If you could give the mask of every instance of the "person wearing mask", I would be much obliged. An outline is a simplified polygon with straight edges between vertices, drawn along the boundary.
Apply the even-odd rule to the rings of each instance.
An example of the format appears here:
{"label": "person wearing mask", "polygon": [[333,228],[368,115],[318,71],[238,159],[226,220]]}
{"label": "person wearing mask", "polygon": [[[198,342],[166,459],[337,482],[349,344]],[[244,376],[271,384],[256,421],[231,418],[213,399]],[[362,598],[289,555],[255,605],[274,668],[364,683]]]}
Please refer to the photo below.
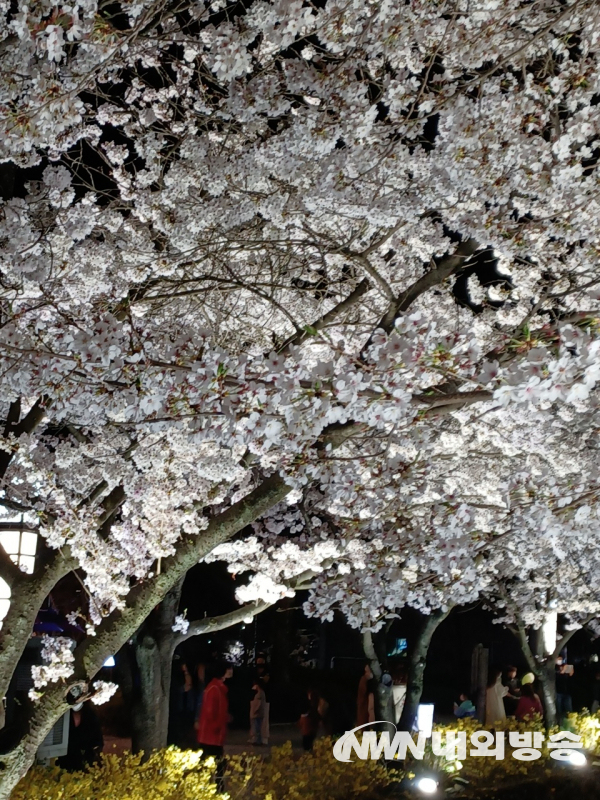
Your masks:
{"label": "person wearing mask", "polygon": [[515,716],[518,721],[530,721],[536,713],[543,717],[543,708],[539,696],[534,692],[533,684],[529,683],[521,687],[520,696],[516,710]]}
{"label": "person wearing mask", "polygon": [[508,688],[501,683],[502,671],[499,669],[494,669],[490,673],[486,691],[486,700],[485,721],[486,727],[493,727],[497,721],[504,721],[506,718],[506,714],[503,700],[508,692]]}
{"label": "person wearing mask", "polygon": [[250,743],[256,745],[263,745],[262,734],[266,701],[264,689],[259,681],[256,681],[252,687],[253,695],[250,705],[250,714],[251,736]]}
{"label": "person wearing mask", "polygon": [[229,718],[228,690],[225,681],[231,678],[233,671],[231,666],[223,661],[215,666],[214,677],[205,689],[199,717],[196,726],[198,747],[205,756],[213,756],[217,759],[222,759]]}
{"label": "person wearing mask", "polygon": [[265,655],[263,653],[259,653],[256,659],[256,678],[260,684],[264,692],[265,696],[264,713],[261,734],[262,744],[268,745],[270,734],[270,712],[271,690],[271,677],[268,668]]}
{"label": "person wearing mask", "polygon": [[103,735],[99,721],[90,703],[86,702],[73,705],[70,711],[68,750],[66,755],[57,759],[57,764],[60,768],[71,772],[82,771],[88,766],[98,763],[104,744]]}
{"label": "person wearing mask", "polygon": [[571,680],[573,674],[573,670],[572,666],[565,664],[563,658],[559,656],[556,660],[555,674],[556,698],[556,712],[559,725],[572,711]]}
{"label": "person wearing mask", "polygon": [[517,669],[515,666],[509,665],[506,669],[504,674],[503,685],[507,687],[508,692],[504,698],[505,711],[507,716],[515,716],[516,710],[520,696],[520,683],[517,677]]}
{"label": "person wearing mask", "polygon": [[364,725],[375,721],[375,694],[376,688],[373,673],[368,663],[364,666],[364,671],[359,682],[357,696],[357,717],[356,726]]}
{"label": "person wearing mask", "polygon": [[467,694],[464,692],[459,696],[460,704],[454,702],[454,715],[458,718],[473,718],[477,710]]}

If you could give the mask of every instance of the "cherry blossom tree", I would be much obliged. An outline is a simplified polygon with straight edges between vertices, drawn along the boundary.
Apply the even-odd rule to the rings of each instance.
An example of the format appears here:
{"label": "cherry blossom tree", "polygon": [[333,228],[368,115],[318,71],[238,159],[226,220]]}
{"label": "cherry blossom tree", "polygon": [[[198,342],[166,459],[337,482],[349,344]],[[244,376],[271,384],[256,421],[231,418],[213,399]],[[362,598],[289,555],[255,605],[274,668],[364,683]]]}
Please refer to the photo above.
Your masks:
{"label": "cherry blossom tree", "polygon": [[[571,519],[591,550],[597,515],[594,457],[600,341],[598,334],[598,47],[600,8],[591,0],[428,2],[226,2],[181,3],[79,0],[66,7],[45,1],[0,5],[0,155],[6,179],[0,216],[0,364],[3,430],[0,461],[5,518],[22,513],[42,538],[35,572],[28,576],[2,556],[0,573],[11,589],[11,605],[0,635],[0,688],[5,691],[42,601],[62,574],[78,569],[89,595],[88,637],[74,651],[55,643],[31,704],[26,733],[2,757],[0,798],[7,798],[76,687],[106,695],[92,680],[105,659],[127,641],[191,566],[255,522],[274,540],[285,532],[300,551],[327,555],[309,608],[328,614],[334,599],[358,626],[368,630],[406,603],[431,612],[485,593],[503,571],[512,535],[536,503],[512,502],[511,475],[531,472],[549,511],[541,526],[531,517],[537,574]],[[585,485],[588,499],[556,515],[553,492]],[[296,532],[281,518],[287,513],[304,521]],[[249,594],[274,589],[257,576]]]}

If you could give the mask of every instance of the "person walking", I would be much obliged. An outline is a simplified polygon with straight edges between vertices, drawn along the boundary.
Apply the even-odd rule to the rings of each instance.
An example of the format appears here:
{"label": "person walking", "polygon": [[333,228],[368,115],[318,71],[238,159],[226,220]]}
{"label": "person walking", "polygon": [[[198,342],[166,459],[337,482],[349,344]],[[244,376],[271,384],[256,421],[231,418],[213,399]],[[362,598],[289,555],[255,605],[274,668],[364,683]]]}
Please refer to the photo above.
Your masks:
{"label": "person walking", "polygon": [[195,696],[192,677],[187,663],[181,660],[179,656],[175,656],[171,684],[168,735],[168,742],[174,744],[183,749],[192,745],[194,740],[194,723],[197,718],[195,704]]}
{"label": "person walking", "polygon": [[254,693],[250,705],[250,714],[251,736],[250,743],[254,745],[263,745],[262,734],[266,702],[265,692],[259,681],[256,681],[252,688]]}
{"label": "person walking", "polygon": [[204,662],[200,662],[196,665],[195,674],[196,679],[195,682],[194,701],[195,705],[195,716],[196,721],[199,717],[205,688],[206,676],[206,668]]}
{"label": "person walking", "polygon": [[373,673],[368,663],[365,665],[363,674],[360,679],[357,694],[357,711],[356,726],[364,725],[375,721],[375,694],[376,688]]}
{"label": "person walking", "polygon": [[508,692],[508,688],[502,684],[502,671],[499,669],[495,669],[490,672],[486,693],[485,725],[489,727],[494,727],[495,723],[506,719],[506,714],[503,700]]}
{"label": "person walking", "polygon": [[217,764],[216,778],[220,790],[222,790],[224,769],[223,762],[224,745],[226,737],[229,718],[228,690],[225,681],[231,678],[233,671],[232,667],[224,661],[215,665],[214,676],[204,691],[202,704],[197,724],[197,737],[198,747],[205,757],[214,756]]}
{"label": "person walking", "polygon": [[302,736],[302,744],[304,751],[308,752],[312,750],[313,744],[318,732],[320,720],[319,710],[320,697],[319,692],[313,689],[309,689],[307,693],[307,704],[305,712],[300,716],[300,729]]}
{"label": "person walking", "polygon": [[557,721],[561,724],[568,714],[572,712],[571,681],[574,671],[572,666],[565,664],[563,659],[560,655],[556,660],[555,675],[556,701],[556,707]]}
{"label": "person walking", "polygon": [[268,745],[270,734],[270,715],[271,693],[271,678],[266,661],[266,657],[263,653],[259,653],[256,660],[256,677],[264,692],[265,696],[264,713],[261,734],[262,744]]}

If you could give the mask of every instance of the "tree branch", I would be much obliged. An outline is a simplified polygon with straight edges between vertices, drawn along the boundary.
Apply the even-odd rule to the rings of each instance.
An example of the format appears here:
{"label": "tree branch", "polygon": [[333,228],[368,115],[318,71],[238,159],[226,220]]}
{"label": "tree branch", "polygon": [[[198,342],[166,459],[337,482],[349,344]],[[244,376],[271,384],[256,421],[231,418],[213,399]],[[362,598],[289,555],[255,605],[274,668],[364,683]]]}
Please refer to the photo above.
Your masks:
{"label": "tree branch", "polygon": [[589,614],[581,624],[580,622],[581,627],[566,632],[559,640],[551,657],[553,661],[559,656],[561,652],[573,636],[576,633],[584,628],[597,617],[597,614]]}
{"label": "tree branch", "polygon": [[6,693],[15,667],[20,658],[31,635],[38,612],[45,599],[60,579],[78,566],[67,547],[64,551],[53,551],[51,559],[31,576],[22,572],[13,564],[18,573],[12,586],[19,591],[12,591],[10,605],[0,631],[0,697]]}
{"label": "tree branch", "polygon": [[418,297],[433,287],[440,284],[445,280],[469,258],[478,250],[480,244],[475,240],[470,238],[460,243],[453,254],[447,255],[437,260],[434,269],[430,270],[410,286],[397,298],[393,299],[377,327],[389,333],[394,329],[395,322],[399,315],[405,312]]}
{"label": "tree branch", "polygon": [[355,288],[348,297],[341,301],[317,320],[303,330],[291,336],[286,340],[278,351],[281,356],[287,354],[292,346],[298,346],[313,334],[308,332],[307,328],[311,328],[317,331],[324,329],[348,309],[352,307],[362,296],[368,292],[371,287],[368,279],[363,279]]}
{"label": "tree branch", "polygon": [[253,617],[261,613],[268,608],[275,604],[264,601],[257,603],[250,603],[225,614],[207,618],[190,623],[190,626],[185,634],[182,633],[177,636],[177,644],[195,636],[203,635],[226,629],[242,622],[249,617]]}
{"label": "tree branch", "polygon": [[[43,420],[48,406],[50,402],[47,398],[39,398],[22,420],[20,422],[12,421],[16,419],[17,410],[20,414],[20,401],[15,401],[10,407],[4,431],[5,437],[11,434],[17,439],[23,434],[27,434],[32,433]],[[3,479],[14,455],[14,451],[8,452],[2,449],[0,452],[0,480]]]}

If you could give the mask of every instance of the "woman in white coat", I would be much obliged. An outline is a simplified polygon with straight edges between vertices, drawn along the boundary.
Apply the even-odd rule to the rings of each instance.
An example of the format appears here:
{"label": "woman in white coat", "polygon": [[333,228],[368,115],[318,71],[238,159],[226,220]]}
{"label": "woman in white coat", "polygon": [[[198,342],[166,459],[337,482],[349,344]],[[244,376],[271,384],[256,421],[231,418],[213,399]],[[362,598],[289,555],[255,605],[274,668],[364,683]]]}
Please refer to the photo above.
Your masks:
{"label": "woman in white coat", "polygon": [[486,700],[485,723],[486,727],[494,727],[495,723],[506,719],[506,714],[503,699],[508,692],[508,687],[502,685],[502,674],[501,670],[492,670],[488,682],[486,693]]}

